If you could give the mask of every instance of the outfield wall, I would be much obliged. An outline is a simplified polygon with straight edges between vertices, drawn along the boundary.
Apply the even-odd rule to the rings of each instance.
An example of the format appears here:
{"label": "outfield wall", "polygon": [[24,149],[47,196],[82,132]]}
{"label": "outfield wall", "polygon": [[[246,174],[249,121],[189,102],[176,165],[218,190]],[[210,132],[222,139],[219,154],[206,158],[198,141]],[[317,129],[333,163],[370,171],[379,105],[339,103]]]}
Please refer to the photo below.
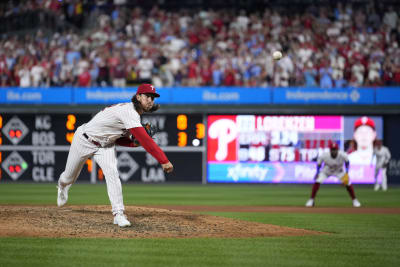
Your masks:
{"label": "outfield wall", "polygon": [[[393,156],[388,171],[390,183],[400,183],[400,143],[397,139],[400,125],[399,112],[400,88],[358,89],[353,88],[329,90],[306,88],[160,88],[161,98],[156,100],[163,105],[161,111],[145,118],[160,128],[156,138],[176,167],[174,174],[166,175],[155,160],[141,149],[117,148],[121,181],[127,182],[266,183],[312,183],[315,170],[315,156],[326,148],[329,140],[335,140],[346,150],[346,143],[351,139],[354,120],[366,114],[377,122],[377,134],[391,150]],[[63,170],[72,136],[76,127],[87,121],[101,108],[112,103],[129,101],[135,90],[112,88],[63,88],[37,89],[1,88],[0,93],[0,124],[1,128],[0,151],[0,181],[20,181],[55,182]],[[316,124],[307,130],[284,127],[273,129],[255,126],[251,132],[239,125],[241,132],[228,144],[235,149],[226,151],[236,156],[232,159],[216,159],[210,151],[216,153],[217,139],[209,137],[210,115],[219,116],[243,121],[275,119],[275,123],[289,121],[294,124],[304,123],[304,118]],[[90,159],[84,167],[78,181],[95,182],[105,182],[102,170]],[[352,165],[351,173],[355,183],[368,184],[373,183],[373,165],[360,166]],[[327,124],[338,124],[322,130],[319,118],[331,117]],[[292,138],[292,145],[286,141]],[[338,182],[332,178],[331,183]]]}

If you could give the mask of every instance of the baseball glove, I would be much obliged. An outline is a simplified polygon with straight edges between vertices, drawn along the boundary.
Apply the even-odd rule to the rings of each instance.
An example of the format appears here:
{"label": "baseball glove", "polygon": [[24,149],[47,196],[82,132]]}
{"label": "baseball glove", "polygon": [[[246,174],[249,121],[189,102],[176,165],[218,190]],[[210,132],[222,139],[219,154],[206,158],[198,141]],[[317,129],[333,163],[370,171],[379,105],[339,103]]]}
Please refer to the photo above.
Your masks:
{"label": "baseball glove", "polygon": [[342,175],[344,176],[340,179],[343,184],[344,186],[345,184],[345,186],[349,184],[349,176],[347,172],[345,175]]}
{"label": "baseball glove", "polygon": [[383,168],[387,169],[389,166],[389,162],[385,162],[387,163],[384,163],[382,168]]}
{"label": "baseball glove", "polygon": [[[157,127],[150,124],[151,123],[147,123],[144,125],[143,126],[147,133],[152,139],[154,135],[158,132],[158,128]],[[138,140],[132,136],[133,140],[133,142],[135,145],[135,147],[140,146],[140,144]]]}

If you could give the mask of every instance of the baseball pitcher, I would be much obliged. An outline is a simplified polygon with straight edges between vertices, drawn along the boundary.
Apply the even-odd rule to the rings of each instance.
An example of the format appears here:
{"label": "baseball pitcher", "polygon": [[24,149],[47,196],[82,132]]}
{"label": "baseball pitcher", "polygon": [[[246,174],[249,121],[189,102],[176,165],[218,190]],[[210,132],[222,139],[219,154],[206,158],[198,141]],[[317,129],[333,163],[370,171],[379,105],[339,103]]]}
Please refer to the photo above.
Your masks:
{"label": "baseball pitcher", "polygon": [[122,227],[126,227],[131,225],[124,213],[124,208],[121,181],[120,182],[117,166],[116,151],[115,147],[118,145],[133,147],[140,145],[160,163],[164,171],[168,173],[173,172],[173,166],[164,153],[154,141],[149,134],[150,127],[144,128],[141,123],[141,115],[147,112],[155,112],[160,106],[154,103],[154,98],[160,96],[153,85],[149,84],[141,84],[138,88],[136,93],[132,98],[131,102],[118,104],[107,107],[98,113],[88,122],[78,127],[74,135],[69,152],[65,170],[61,175],[58,182],[58,194],[57,203],[60,207],[66,204],[68,197],[68,192],[71,186],[77,179],[86,160],[91,157],[99,164],[105,176],[108,194],[111,204],[114,217],[114,223]]}

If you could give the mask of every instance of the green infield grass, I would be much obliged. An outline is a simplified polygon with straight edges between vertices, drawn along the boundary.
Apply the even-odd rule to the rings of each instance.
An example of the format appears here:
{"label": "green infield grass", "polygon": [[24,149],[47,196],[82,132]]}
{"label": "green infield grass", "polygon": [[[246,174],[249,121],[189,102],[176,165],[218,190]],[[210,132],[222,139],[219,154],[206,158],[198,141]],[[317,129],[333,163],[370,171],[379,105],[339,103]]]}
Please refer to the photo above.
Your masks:
{"label": "green infield grass", "polygon": [[[400,214],[340,214],[308,213],[216,212],[201,212],[207,214],[250,221],[319,231],[330,233],[325,235],[293,237],[247,238],[138,239],[18,238],[0,238],[0,266],[189,266],[363,266],[400,266]],[[192,205],[267,206],[296,206],[303,207],[310,194],[311,186],[278,185],[180,185],[137,184],[123,184],[125,205]],[[0,205],[13,204],[56,205],[56,191],[55,184],[26,184],[0,183]],[[363,205],[360,209],[372,208],[400,208],[400,188],[392,187],[386,192],[373,192],[371,186],[356,186],[355,190],[358,198]],[[70,198],[68,204],[75,205],[83,204],[98,205],[109,204],[105,184],[75,184],[70,191]],[[317,197],[317,207],[351,207],[351,202],[345,189],[340,186],[322,185]]]}

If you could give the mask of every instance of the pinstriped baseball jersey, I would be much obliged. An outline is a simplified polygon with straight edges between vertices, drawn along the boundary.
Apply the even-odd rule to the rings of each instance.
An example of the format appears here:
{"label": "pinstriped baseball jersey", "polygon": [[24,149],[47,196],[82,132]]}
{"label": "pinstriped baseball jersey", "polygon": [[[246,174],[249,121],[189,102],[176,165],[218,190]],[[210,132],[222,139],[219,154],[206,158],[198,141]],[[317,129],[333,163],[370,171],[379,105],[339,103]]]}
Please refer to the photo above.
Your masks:
{"label": "pinstriped baseball jersey", "polygon": [[347,154],[342,151],[338,151],[338,156],[337,154],[336,158],[332,158],[330,152],[326,152],[321,155],[318,159],[318,164],[320,164],[324,162],[323,172],[327,174],[333,174],[343,172],[343,167],[344,163],[348,161],[348,157]]}
{"label": "pinstriped baseball jersey", "polygon": [[[112,207],[113,215],[124,210],[121,181],[119,177],[115,147],[115,141],[122,136],[128,135],[130,128],[142,127],[140,120],[140,116],[135,109],[133,103],[121,103],[106,108],[96,114],[89,122],[78,127],[74,135],[69,152],[65,170],[60,176],[59,181],[64,184],[71,184],[75,182],[78,177],[85,162],[89,158],[93,156],[94,160],[98,163],[104,173],[109,197]],[[99,147],[91,141],[86,138],[86,136],[95,141],[100,143],[101,147]]]}
{"label": "pinstriped baseball jersey", "polygon": [[130,128],[142,127],[140,120],[140,116],[135,109],[133,103],[122,103],[110,106],[97,113],[89,122],[85,124],[83,128],[85,133],[94,140],[100,143],[104,147],[111,144],[114,144],[117,139],[128,134]]}
{"label": "pinstriped baseball jersey", "polygon": [[[146,133],[146,131],[142,128],[140,115],[136,110],[135,105],[131,102],[127,103],[120,103],[106,108],[99,112],[88,122],[78,127],[73,137],[64,172],[60,175],[59,182],[58,198],[57,203],[67,203],[62,201],[62,193],[66,186],[71,185],[76,181],[87,159],[91,157],[97,162],[103,171],[107,185],[107,190],[112,208],[112,213],[115,215],[123,213],[125,209],[124,207],[121,182],[118,171],[118,161],[117,163],[115,144],[118,139],[122,137],[126,137],[134,133],[145,149],[151,151],[152,155],[158,153],[156,157],[160,162],[167,163],[167,168],[172,171],[173,167],[162,151]],[[143,84],[138,87],[137,94],[151,94],[155,97],[160,97],[155,91],[154,86],[147,84]],[[146,97],[137,99],[141,105],[145,104],[150,110],[153,99],[146,95]],[[146,138],[151,141],[146,144]],[[137,129],[129,131],[132,127]],[[144,111],[143,108],[139,109]]]}

